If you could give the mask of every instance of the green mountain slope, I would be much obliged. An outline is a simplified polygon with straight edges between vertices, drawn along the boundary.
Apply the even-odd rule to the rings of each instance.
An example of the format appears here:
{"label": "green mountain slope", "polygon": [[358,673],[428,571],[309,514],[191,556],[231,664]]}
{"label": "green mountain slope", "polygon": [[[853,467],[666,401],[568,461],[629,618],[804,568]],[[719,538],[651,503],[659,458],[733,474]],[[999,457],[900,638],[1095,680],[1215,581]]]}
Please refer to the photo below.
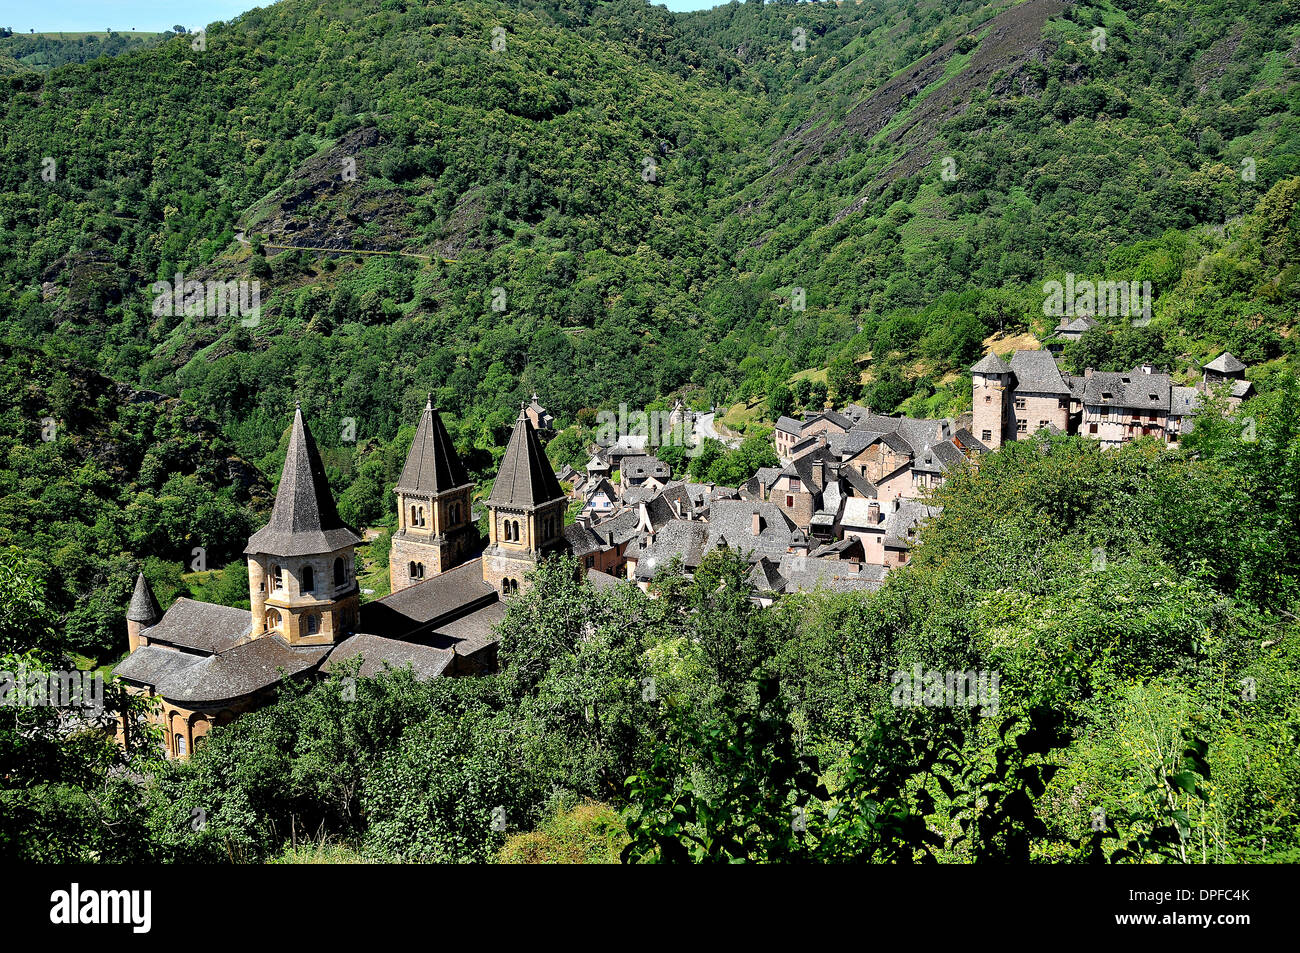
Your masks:
{"label": "green mountain slope", "polygon": [[[682,390],[755,405],[799,369],[831,367],[832,396],[915,413],[959,412],[968,398],[962,373],[990,335],[1044,331],[1042,282],[1065,273],[1153,282],[1156,318],[1137,346],[1173,359],[1176,373],[1225,345],[1257,365],[1260,388],[1295,352],[1300,4],[1243,0],[955,2],[916,0],[837,5],[735,3],[683,16],[634,0],[524,3],[285,0],[207,29],[202,50],[183,35],[112,57],[4,77],[0,97],[0,312],[8,341],[129,384],[182,397],[220,429],[239,453],[273,473],[286,416],[297,397],[314,422],[350,519],[385,517],[400,433],[432,389],[473,469],[488,475],[517,401],[536,388],[565,425],[584,408],[650,405]],[[255,325],[224,314],[157,313],[152,282],[258,281],[261,309]]]}

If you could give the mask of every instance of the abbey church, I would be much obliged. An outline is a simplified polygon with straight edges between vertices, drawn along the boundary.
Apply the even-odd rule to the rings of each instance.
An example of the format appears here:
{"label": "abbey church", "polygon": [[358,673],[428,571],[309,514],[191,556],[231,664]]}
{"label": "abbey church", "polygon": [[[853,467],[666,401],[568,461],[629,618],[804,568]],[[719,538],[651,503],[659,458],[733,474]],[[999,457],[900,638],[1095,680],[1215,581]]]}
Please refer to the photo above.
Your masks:
{"label": "abbey church", "polygon": [[490,539],[481,554],[472,516],[473,484],[436,409],[428,403],[395,490],[399,516],[390,554],[391,596],[361,605],[354,556],[362,537],[339,518],[320,456],[298,408],[294,417],[288,450],[270,519],[246,545],[251,611],[179,598],[164,614],[141,573],[126,615],[130,653],[114,671],[130,692],[161,700],[152,720],[164,729],[167,756],[186,757],[212,728],[271,701],[282,679],[329,672],[332,665],[361,656],[361,676],[409,665],[419,678],[489,671],[497,664],[493,626],[505,616],[504,599],[521,592],[528,574],[545,556],[565,548],[564,514],[568,501],[546,457],[527,406],[521,407],[488,502]]}

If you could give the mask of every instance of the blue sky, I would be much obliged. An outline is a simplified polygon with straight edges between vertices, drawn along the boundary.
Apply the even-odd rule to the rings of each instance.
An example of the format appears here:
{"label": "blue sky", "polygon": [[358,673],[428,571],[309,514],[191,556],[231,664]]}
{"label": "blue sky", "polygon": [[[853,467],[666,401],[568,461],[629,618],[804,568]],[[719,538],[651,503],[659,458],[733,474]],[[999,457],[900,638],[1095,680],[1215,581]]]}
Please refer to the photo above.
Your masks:
{"label": "blue sky", "polygon": [[[194,30],[216,20],[225,20],[254,7],[268,4],[254,0],[189,0],[179,3],[175,0],[39,0],[0,0],[0,25],[22,32],[83,31],[101,31],[108,27],[121,32],[169,30],[176,23]],[[718,5],[726,0],[657,0],[675,11],[701,9]]]}

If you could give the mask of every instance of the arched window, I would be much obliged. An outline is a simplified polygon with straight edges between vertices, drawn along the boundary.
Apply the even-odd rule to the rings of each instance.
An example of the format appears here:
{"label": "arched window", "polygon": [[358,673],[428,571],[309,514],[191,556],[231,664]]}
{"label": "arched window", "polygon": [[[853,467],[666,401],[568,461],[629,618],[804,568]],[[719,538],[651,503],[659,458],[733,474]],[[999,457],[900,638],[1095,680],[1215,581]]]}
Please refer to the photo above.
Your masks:
{"label": "arched window", "polygon": [[343,585],[346,581],[346,569],[344,561],[341,557],[337,557],[334,562],[333,567],[333,578],[335,586]]}
{"label": "arched window", "polygon": [[319,618],[316,614],[311,614],[306,617],[308,635],[315,634],[319,631]]}
{"label": "arched window", "polygon": [[509,595],[509,579],[503,578],[501,582],[502,595]]}
{"label": "arched window", "polygon": [[422,563],[411,561],[408,568],[408,576],[413,581],[424,579],[424,567]]}
{"label": "arched window", "polygon": [[185,738],[181,733],[176,733],[174,736],[175,749],[177,757],[183,757],[187,755],[187,747]]}
{"label": "arched window", "polygon": [[304,566],[302,576],[302,590],[305,592],[314,592],[315,587],[314,582],[314,570],[312,566]]}
{"label": "arched window", "polygon": [[519,586],[518,581],[511,579],[510,582],[510,591],[512,595],[517,594],[519,590]]}
{"label": "arched window", "polygon": [[418,526],[418,508],[413,504],[411,505],[410,522],[412,526]]}
{"label": "arched window", "polygon": [[422,527],[426,525],[425,510],[423,506],[420,506],[418,513],[418,521],[417,525]]}
{"label": "arched window", "polygon": [[268,631],[274,631],[279,629],[281,622],[281,618],[279,612],[273,609],[268,609],[266,615],[266,623]]}
{"label": "arched window", "polygon": [[273,589],[278,591],[284,589],[284,578],[282,568],[278,565],[271,566],[271,572],[273,583]]}

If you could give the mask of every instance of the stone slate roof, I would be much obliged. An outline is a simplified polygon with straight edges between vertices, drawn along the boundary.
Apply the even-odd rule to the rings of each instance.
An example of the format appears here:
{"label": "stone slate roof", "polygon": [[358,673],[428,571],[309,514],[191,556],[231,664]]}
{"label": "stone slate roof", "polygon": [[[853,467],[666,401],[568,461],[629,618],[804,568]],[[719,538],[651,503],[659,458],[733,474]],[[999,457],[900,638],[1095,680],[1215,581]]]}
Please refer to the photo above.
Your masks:
{"label": "stone slate roof", "polygon": [[874,499],[877,495],[877,488],[869,479],[862,475],[851,467],[841,467],[840,477],[853,489],[855,498],[870,498]]}
{"label": "stone slate roof", "polygon": [[606,548],[604,538],[596,533],[592,528],[578,523],[574,523],[564,527],[564,537],[569,549],[575,556],[582,557],[593,553],[602,551]]}
{"label": "stone slate roof", "polygon": [[1200,405],[1201,395],[1195,387],[1172,386],[1171,391],[1170,414],[1176,416],[1189,416],[1195,412]]}
{"label": "stone slate roof", "polygon": [[499,600],[487,604],[436,626],[428,640],[437,645],[445,644],[459,655],[471,654],[498,640],[494,629],[505,619],[506,605]]}
{"label": "stone slate roof", "polygon": [[876,500],[860,497],[851,497],[846,499],[841,520],[842,525],[849,527],[870,527],[880,525],[868,521],[869,506]]}
{"label": "stone slate roof", "polygon": [[685,571],[693,571],[702,561],[708,536],[708,524],[699,521],[673,520],[657,530],[653,541],[643,538],[645,548],[629,549],[628,557],[637,559],[635,573],[637,580],[648,581],[661,569],[669,565],[675,557],[680,557]]}
{"label": "stone slate roof", "polygon": [[1110,408],[1120,408],[1138,411],[1168,411],[1171,405],[1171,380],[1168,374],[1155,373],[1145,374],[1140,368],[1125,373],[1111,372],[1097,372],[1086,380],[1083,400],[1085,404]]}
{"label": "stone slate roof", "polygon": [[845,415],[833,410],[825,410],[808,415],[801,426],[805,428],[812,423],[819,419],[824,419],[846,431],[854,427],[855,421]]}
{"label": "stone slate roof", "polygon": [[858,570],[843,561],[836,559],[790,555],[781,560],[779,569],[786,582],[784,593],[809,592],[819,588],[841,591],[878,589],[884,578],[885,570],[883,566],[863,566]]}
{"label": "stone slate roof", "polygon": [[252,613],[248,610],[201,602],[182,596],[171,606],[158,623],[147,630],[146,635],[150,643],[162,643],[202,654],[217,654],[231,648],[252,635]]}
{"label": "stone slate roof", "polygon": [[623,479],[638,479],[653,478],[664,481],[670,478],[672,474],[671,467],[654,456],[629,456],[622,459],[620,469]]}
{"label": "stone slate roof", "polygon": [[[201,656],[149,646],[140,648],[115,669],[115,674],[133,682],[150,685],[156,693],[171,702],[190,708],[209,707],[263,690],[289,677],[315,669],[330,652],[331,646],[290,647],[279,635],[271,634],[246,642],[215,655]],[[159,652],[183,657],[177,661],[159,659]]]}
{"label": "stone slate roof", "polygon": [[787,416],[780,416],[777,421],[775,429],[797,436],[802,433],[802,423],[799,421]]}
{"label": "stone slate roof", "polygon": [[470,479],[439,414],[429,401],[424,409],[402,472],[395,486],[398,492],[434,495],[471,483]]}
{"label": "stone slate roof", "polygon": [[1063,317],[1057,328],[1057,332],[1077,333],[1081,334],[1097,326],[1097,322],[1094,320],[1085,316],[1079,316],[1068,322]]}
{"label": "stone slate roof", "polygon": [[164,683],[182,670],[202,661],[205,656],[149,645],[139,647],[113,669],[113,674],[135,683],[154,686]]}
{"label": "stone slate roof", "polygon": [[287,453],[270,519],[267,524],[250,538],[244,553],[294,556],[327,553],[362,542],[361,537],[343,522],[338,515],[318,451],[303,422],[301,410],[296,409]]}
{"label": "stone slate roof", "polygon": [[[739,500],[717,500],[711,506],[707,528],[706,549],[713,549],[723,537],[728,546],[744,554],[751,552],[755,555],[786,553],[796,526],[776,504]],[[757,508],[762,525],[759,536],[753,536],[753,514]]]}
{"label": "stone slate roof", "polygon": [[981,453],[985,453],[989,452],[989,448],[978,439],[967,429],[961,428],[954,432],[952,438],[954,442],[969,451]]}
{"label": "stone slate roof", "polygon": [[891,548],[910,549],[915,537],[909,535],[909,530],[915,531],[923,521],[940,513],[940,508],[926,505],[911,499],[900,499],[895,509],[885,517],[885,526],[884,545]]}
{"label": "stone slate roof", "polygon": [[456,656],[472,656],[496,642],[495,628],[505,617],[505,605],[495,600],[437,625],[410,638],[377,635],[369,632],[356,634],[335,647],[321,670],[326,671],[339,662],[359,655],[363,657],[360,675],[370,676],[391,668],[395,670],[410,665],[417,678],[424,680],[443,674]]}
{"label": "stone slate roof", "polygon": [[1253,383],[1249,381],[1241,380],[1234,382],[1230,392],[1233,397],[1245,399],[1253,389]]}
{"label": "stone slate roof", "polygon": [[360,630],[389,638],[404,638],[419,632],[427,631],[496,599],[496,590],[482,579],[481,559],[475,559],[380,599],[361,606]]}
{"label": "stone slate roof", "polygon": [[161,617],[162,613],[152,590],[141,571],[137,577],[133,594],[126,613],[126,620],[143,623],[147,626],[155,623]]}
{"label": "stone slate roof", "polygon": [[914,465],[914,469],[927,473],[942,474],[952,467],[965,461],[966,457],[951,438],[935,444],[917,456]]}
{"label": "stone slate roof", "polygon": [[819,547],[810,554],[814,557],[838,559],[844,561],[855,560],[861,560],[866,556],[860,537],[850,536],[843,539],[830,542]]}
{"label": "stone slate roof", "polygon": [[455,653],[452,649],[387,638],[370,634],[362,633],[351,636],[336,647],[321,668],[325,673],[340,662],[361,656],[362,663],[358,674],[362,677],[372,677],[390,668],[395,670],[410,666],[416,678],[422,681],[438,676],[452,663]]}
{"label": "stone slate roof", "polygon": [[599,570],[591,570],[586,575],[587,579],[596,590],[606,590],[614,588],[627,581],[624,579]]}
{"label": "stone slate roof", "polygon": [[972,373],[991,374],[1005,374],[1010,373],[1011,369],[1005,362],[991,351],[970,368]]}
{"label": "stone slate roof", "polygon": [[532,424],[521,407],[488,502],[500,506],[534,507],[564,496],[549,461],[546,457]]}
{"label": "stone slate roof", "polygon": [[1225,374],[1238,373],[1246,369],[1246,365],[1236,358],[1230,352],[1224,352],[1213,360],[1204,365],[1202,369]]}
{"label": "stone slate roof", "polygon": [[1070,392],[1062,377],[1057,364],[1049,352],[1041,350],[1018,350],[1011,356],[1010,367],[1016,378],[1015,389],[1019,392],[1068,396]]}
{"label": "stone slate roof", "polygon": [[746,580],[758,593],[780,593],[785,589],[786,581],[780,574],[776,562],[766,556],[760,558],[754,565]]}

